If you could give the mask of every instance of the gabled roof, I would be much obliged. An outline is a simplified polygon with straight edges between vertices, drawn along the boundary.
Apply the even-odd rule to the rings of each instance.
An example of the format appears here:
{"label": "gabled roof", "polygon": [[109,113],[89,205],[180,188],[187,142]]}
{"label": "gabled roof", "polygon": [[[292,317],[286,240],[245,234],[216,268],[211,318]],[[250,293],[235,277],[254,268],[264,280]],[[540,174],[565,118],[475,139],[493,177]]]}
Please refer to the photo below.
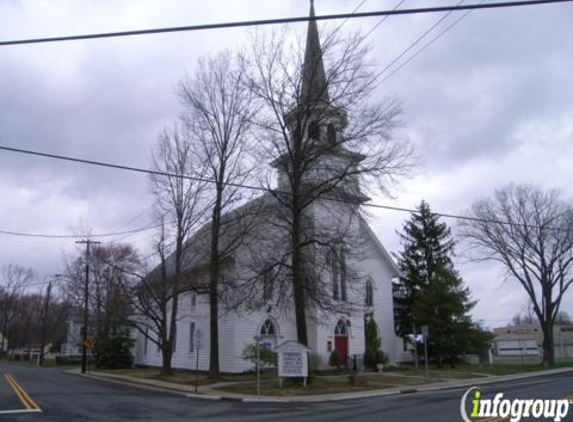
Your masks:
{"label": "gabled roof", "polygon": [[359,216],[361,226],[362,226],[366,233],[371,239],[376,248],[379,255],[388,263],[395,274],[396,277],[399,277],[401,273],[400,272],[399,268],[394,260],[387,250],[382,244],[363,217]]}

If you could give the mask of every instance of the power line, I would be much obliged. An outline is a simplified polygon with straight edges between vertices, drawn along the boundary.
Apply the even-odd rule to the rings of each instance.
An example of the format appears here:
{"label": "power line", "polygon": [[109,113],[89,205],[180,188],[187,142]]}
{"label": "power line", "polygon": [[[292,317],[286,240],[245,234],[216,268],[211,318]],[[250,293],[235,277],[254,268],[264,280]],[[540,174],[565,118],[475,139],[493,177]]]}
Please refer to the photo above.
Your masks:
{"label": "power line", "polygon": [[[210,179],[164,172],[104,162],[46,153],[9,147],[0,145],[0,150],[4,150],[18,153],[92,165],[142,173],[172,177],[207,183],[216,183],[215,180]],[[444,218],[478,222],[531,228],[536,229],[544,229],[540,226],[524,224],[517,224],[507,221],[502,221],[485,219],[453,214],[436,212],[432,212],[433,215]],[[224,186],[229,186],[246,189],[254,190],[268,193],[290,195],[290,192],[238,183],[223,182]],[[365,203],[361,206],[373,208],[418,214],[420,212],[416,209],[372,203]],[[4,234],[23,235],[31,237],[50,237],[77,238],[80,236],[33,235],[29,234],[19,234],[16,232],[0,231],[0,234]],[[128,231],[121,233],[113,233],[94,235],[91,237],[100,237],[120,235],[134,231]],[[335,202],[349,203],[342,199],[324,197],[323,199]],[[570,232],[570,229],[556,228],[544,228],[547,229]],[[147,229],[162,227],[158,225]]]}
{"label": "power line", "polygon": [[[384,82],[390,78],[408,64],[415,58],[429,47],[440,38],[448,32],[454,27],[462,20],[468,16],[473,10],[468,10],[459,17],[436,36],[432,39],[426,44],[419,49],[412,55],[381,80],[380,83]],[[481,0],[480,4],[485,2],[487,0]]]}
{"label": "power line", "polygon": [[[182,175],[154,170],[105,162],[84,159],[35,151],[16,148],[0,145],[0,150],[4,150],[19,153],[61,160],[111,168],[159,176],[174,177],[198,182],[213,183],[213,180],[199,177]],[[233,187],[243,188],[247,187],[252,189],[266,192],[268,189],[261,187],[247,186],[243,184],[228,182],[224,182],[225,185]]]}
{"label": "power line", "polygon": [[16,231],[4,230],[0,230],[0,234],[23,237],[40,238],[47,238],[52,239],[56,238],[65,239],[79,239],[89,237],[112,237],[116,236],[129,235],[161,227],[160,223],[159,225],[147,225],[143,227],[136,229],[126,231],[105,233],[96,234],[92,234],[88,236],[84,235],[57,235],[47,234],[29,233]]}
{"label": "power line", "polygon": [[[398,55],[379,72],[375,75],[374,79],[376,80],[403,57],[413,48],[427,36],[439,25],[453,13],[453,11],[449,11],[441,17],[429,28]],[[464,0],[460,0],[457,5],[460,5],[466,1]]]}
{"label": "power line", "polygon": [[437,13],[460,10],[490,9],[515,7],[572,2],[573,0],[526,0],[522,1],[503,2],[484,4],[475,4],[459,6],[453,6],[433,7],[365,12],[322,15],[311,18],[307,16],[259,20],[227,22],[186,26],[155,28],[127,31],[85,34],[78,35],[23,39],[0,41],[0,46],[8,46],[85,40],[157,34],[230,28],[260,26],[306,22],[312,19],[317,21],[324,20],[352,19],[357,18],[367,18],[383,16],[406,15],[429,13]]}
{"label": "power line", "polygon": [[[331,37],[336,33],[347,23],[350,18],[349,17],[345,19],[344,19],[342,23],[334,30],[330,36]],[[369,0],[362,0],[355,8],[351,13],[353,15],[355,15],[358,10]]]}
{"label": "power line", "polygon": [[[365,34],[365,38],[369,37],[377,28],[389,18],[389,15],[388,15],[386,16],[385,16],[376,24],[370,29],[368,33]],[[394,7],[392,10],[396,10],[407,0],[400,0]]]}

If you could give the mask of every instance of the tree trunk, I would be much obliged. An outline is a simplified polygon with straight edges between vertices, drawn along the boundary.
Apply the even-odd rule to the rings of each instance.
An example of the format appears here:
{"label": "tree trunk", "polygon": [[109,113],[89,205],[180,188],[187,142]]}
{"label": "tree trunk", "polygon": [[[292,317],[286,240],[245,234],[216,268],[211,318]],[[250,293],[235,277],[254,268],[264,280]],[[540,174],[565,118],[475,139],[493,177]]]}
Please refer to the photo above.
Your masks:
{"label": "tree trunk", "polygon": [[543,353],[542,366],[554,366],[555,362],[555,355],[553,333],[553,322],[547,321],[542,324],[543,337],[544,336],[542,345],[543,349]]}
{"label": "tree trunk", "polygon": [[218,326],[218,289],[220,269],[219,254],[219,245],[220,225],[222,201],[222,185],[217,188],[217,197],[213,212],[211,232],[210,271],[209,293],[210,301],[210,357],[209,378],[212,380],[218,380],[220,376],[219,347]]}
{"label": "tree trunk", "polygon": [[172,364],[172,350],[170,342],[166,342],[161,348],[162,354],[162,362],[161,375],[165,376],[169,376],[173,375]]}
{"label": "tree trunk", "polygon": [[300,244],[301,228],[301,214],[295,211],[293,214],[293,221],[291,237],[293,250],[292,255],[292,280],[296,323],[297,333],[297,340],[308,347],[308,340],[306,320],[306,305],[304,283],[305,283],[303,271],[302,252]]}

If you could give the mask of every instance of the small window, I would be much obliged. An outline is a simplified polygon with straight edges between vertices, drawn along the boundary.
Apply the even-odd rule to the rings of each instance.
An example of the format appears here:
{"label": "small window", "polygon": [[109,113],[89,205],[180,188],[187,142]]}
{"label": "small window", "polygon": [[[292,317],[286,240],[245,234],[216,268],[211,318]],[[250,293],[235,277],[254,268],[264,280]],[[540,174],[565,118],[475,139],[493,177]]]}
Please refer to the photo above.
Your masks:
{"label": "small window", "polygon": [[309,125],[308,130],[308,134],[309,138],[313,139],[318,140],[320,135],[320,128],[317,122],[316,121],[312,121]]}
{"label": "small window", "polygon": [[332,254],[330,259],[331,271],[331,278],[333,293],[333,299],[337,301],[339,300],[339,263],[337,258],[335,254]]}
{"label": "small window", "polygon": [[339,300],[345,302],[347,301],[346,272],[346,266],[344,250],[341,248],[337,251],[333,251],[330,255],[327,261],[328,265],[330,265],[330,273],[333,292],[333,298],[336,302]]}
{"label": "small window", "polygon": [[260,335],[263,336],[272,336],[276,335],[276,330],[274,325],[270,319],[267,319],[263,324],[260,331]]}
{"label": "small window", "polygon": [[335,328],[335,336],[347,336],[347,325],[343,320],[339,320]]}
{"label": "small window", "polygon": [[337,141],[336,136],[336,130],[333,124],[328,124],[327,127],[327,138],[329,143],[333,145],[336,144]]}
{"label": "small window", "polygon": [[193,293],[191,296],[191,307],[195,307],[196,305],[196,295],[197,297],[196,293]]}
{"label": "small window", "polygon": [[172,340],[173,338],[172,345],[172,354],[175,353],[176,349],[177,341],[177,324],[174,324],[172,332]]}
{"label": "small window", "polygon": [[144,337],[144,355],[147,355],[148,351],[148,333],[149,329],[147,328],[145,328]]}
{"label": "small window", "polygon": [[375,304],[373,299],[374,295],[373,288],[373,284],[371,279],[366,280],[365,289],[365,305],[371,307]]}
{"label": "small window", "polygon": [[189,332],[189,353],[192,354],[195,348],[195,343],[194,339],[195,335],[195,323],[193,322],[190,323]]}

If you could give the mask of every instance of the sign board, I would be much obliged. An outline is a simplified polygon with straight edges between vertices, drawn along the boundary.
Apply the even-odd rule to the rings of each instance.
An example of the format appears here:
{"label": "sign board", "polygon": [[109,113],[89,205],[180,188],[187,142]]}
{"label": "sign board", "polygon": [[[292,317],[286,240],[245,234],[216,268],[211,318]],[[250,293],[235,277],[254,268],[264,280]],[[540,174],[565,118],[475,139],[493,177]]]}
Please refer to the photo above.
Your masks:
{"label": "sign board", "polygon": [[429,334],[429,327],[427,325],[423,325],[421,328],[422,334],[424,337],[424,338],[428,338]]}
{"label": "sign board", "polygon": [[278,373],[279,377],[301,377],[305,378],[308,377],[308,355],[309,349],[304,345],[293,340],[281,344],[274,349],[278,352]]}
{"label": "sign board", "polygon": [[88,349],[92,349],[94,347],[95,343],[93,339],[87,339],[81,344]]}
{"label": "sign board", "polygon": [[423,335],[419,334],[409,334],[406,336],[411,343],[422,343],[423,341]]}

